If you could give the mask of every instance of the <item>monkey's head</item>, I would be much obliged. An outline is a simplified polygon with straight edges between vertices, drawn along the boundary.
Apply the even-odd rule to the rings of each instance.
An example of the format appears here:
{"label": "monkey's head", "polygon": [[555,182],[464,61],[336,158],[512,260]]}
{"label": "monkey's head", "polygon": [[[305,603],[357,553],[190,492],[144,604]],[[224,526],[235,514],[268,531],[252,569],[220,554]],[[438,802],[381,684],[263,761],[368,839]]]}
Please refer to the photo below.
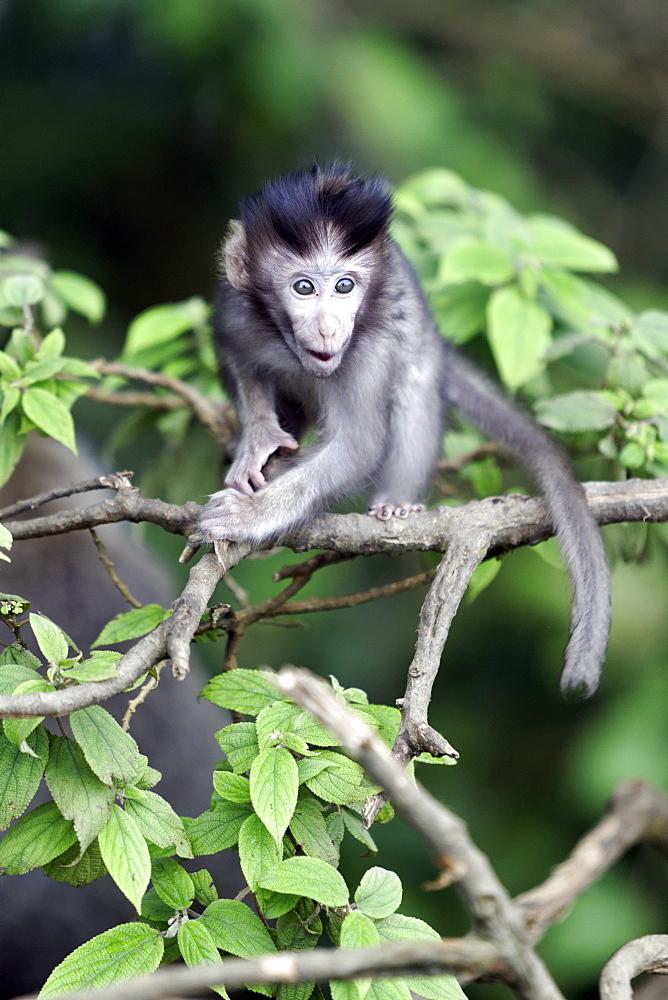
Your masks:
{"label": "monkey's head", "polygon": [[348,168],[338,165],[301,171],[275,181],[241,203],[241,221],[233,221],[221,255],[226,275],[232,286],[261,303],[306,371],[318,377],[327,377],[337,369],[358,325],[376,297],[389,242],[388,225],[391,212],[391,197],[385,182],[377,177],[352,177]]}

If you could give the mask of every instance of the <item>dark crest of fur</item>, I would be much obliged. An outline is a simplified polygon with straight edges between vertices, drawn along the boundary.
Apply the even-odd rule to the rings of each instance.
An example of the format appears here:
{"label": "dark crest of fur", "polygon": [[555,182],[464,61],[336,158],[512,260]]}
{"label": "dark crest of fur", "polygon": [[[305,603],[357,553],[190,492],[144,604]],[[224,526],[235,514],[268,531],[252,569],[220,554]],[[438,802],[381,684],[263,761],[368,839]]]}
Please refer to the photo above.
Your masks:
{"label": "dark crest of fur", "polygon": [[386,233],[391,211],[391,196],[385,181],[379,177],[351,176],[350,168],[340,163],[322,168],[318,166],[298,171],[269,183],[259,192],[243,200],[241,204],[241,217],[249,248],[259,249],[278,240],[291,250],[302,256],[322,245],[325,234],[332,229],[343,254],[347,256],[358,252]]}

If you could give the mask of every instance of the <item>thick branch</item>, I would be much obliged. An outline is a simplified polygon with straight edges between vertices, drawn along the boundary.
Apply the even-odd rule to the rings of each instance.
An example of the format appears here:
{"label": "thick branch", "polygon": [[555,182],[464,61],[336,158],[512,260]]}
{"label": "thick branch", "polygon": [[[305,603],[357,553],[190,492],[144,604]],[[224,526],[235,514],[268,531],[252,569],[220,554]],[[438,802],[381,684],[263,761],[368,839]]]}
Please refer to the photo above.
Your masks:
{"label": "thick branch", "polygon": [[588,833],[577,844],[568,859],[556,867],[548,879],[541,885],[519,896],[515,901],[525,912],[528,932],[532,941],[538,941],[548,927],[563,916],[584,891],[606,871],[633,845],[642,841],[652,843],[668,855],[668,798],[641,780],[630,780],[619,785],[613,797],[610,812]]}
{"label": "thick branch", "polygon": [[190,642],[195,629],[211,598],[214,588],[226,571],[247,554],[248,547],[230,546],[224,567],[212,553],[205,555],[191,571],[188,583],[175,606],[174,615],[136,643],[119,661],[117,676],[107,681],[85,683],[80,685],[42,693],[0,696],[0,717],[15,717],[61,715],[101,702],[125,690],[152,666],[167,656],[171,656],[175,675],[181,679],[188,671]]}
{"label": "thick branch", "polygon": [[[323,949],[267,955],[253,960],[231,959],[218,964],[205,965],[189,969],[174,965],[160,970],[149,976],[95,992],[95,1000],[159,1000],[166,997],[199,995],[208,985],[223,985],[229,989],[243,988],[247,983],[288,983],[366,978],[384,978],[413,974],[434,975],[447,974],[476,975],[499,972],[499,964],[493,947],[484,941],[470,939],[395,943],[364,949]],[[90,1000],[90,992],[64,994],[61,1000]]]}
{"label": "thick branch", "polygon": [[648,935],[632,941],[621,947],[606,964],[600,978],[600,1000],[632,1000],[633,994],[631,980],[642,973],[651,973],[668,974],[668,935]]}
{"label": "thick branch", "polygon": [[330,688],[306,671],[286,666],[275,676],[278,687],[333,734],[347,754],[358,762],[371,777],[387,791],[397,811],[420,835],[435,852],[440,866],[451,871],[461,894],[474,918],[476,931],[497,948],[500,962],[507,967],[506,980],[512,983],[518,996],[538,1000],[556,1000],[561,994],[542,963],[527,942],[522,915],[498,879],[487,858],[470,839],[463,822],[422,788],[410,780],[402,766],[391,756],[378,736],[347,707],[336,700]]}

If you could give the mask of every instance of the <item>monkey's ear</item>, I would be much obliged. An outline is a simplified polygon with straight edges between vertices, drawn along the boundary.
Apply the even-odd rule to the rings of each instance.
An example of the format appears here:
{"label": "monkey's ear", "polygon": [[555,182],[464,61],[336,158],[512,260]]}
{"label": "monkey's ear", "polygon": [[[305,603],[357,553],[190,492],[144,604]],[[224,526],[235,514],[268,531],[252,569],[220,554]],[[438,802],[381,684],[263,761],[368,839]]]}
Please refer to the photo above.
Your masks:
{"label": "monkey's ear", "polygon": [[241,292],[249,287],[249,277],[246,264],[246,235],[242,223],[236,220],[231,220],[227,236],[221,248],[220,257],[220,264],[232,286]]}

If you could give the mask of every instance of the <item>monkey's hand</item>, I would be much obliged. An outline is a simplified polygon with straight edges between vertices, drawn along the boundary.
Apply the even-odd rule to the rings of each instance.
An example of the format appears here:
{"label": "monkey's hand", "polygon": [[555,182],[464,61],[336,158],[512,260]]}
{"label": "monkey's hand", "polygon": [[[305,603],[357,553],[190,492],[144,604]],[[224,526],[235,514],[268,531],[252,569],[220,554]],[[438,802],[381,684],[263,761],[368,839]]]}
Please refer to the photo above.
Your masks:
{"label": "monkey's hand", "polygon": [[204,541],[213,542],[218,540],[237,541],[249,541],[254,544],[261,544],[287,530],[295,521],[295,508],[299,506],[285,489],[280,478],[257,493],[246,495],[232,488],[223,490],[212,495],[202,511],[200,518],[200,526]]}
{"label": "monkey's hand", "polygon": [[396,505],[379,501],[371,504],[367,511],[368,516],[373,516],[382,521],[387,520],[393,516],[404,519],[412,513],[419,513],[425,511],[425,505],[405,502]]}
{"label": "monkey's hand", "polygon": [[280,448],[295,450],[299,447],[297,440],[279,427],[273,427],[264,422],[255,422],[248,432],[244,433],[240,441],[233,461],[225,478],[225,485],[249,496],[266,484],[262,469],[271,455]]}

